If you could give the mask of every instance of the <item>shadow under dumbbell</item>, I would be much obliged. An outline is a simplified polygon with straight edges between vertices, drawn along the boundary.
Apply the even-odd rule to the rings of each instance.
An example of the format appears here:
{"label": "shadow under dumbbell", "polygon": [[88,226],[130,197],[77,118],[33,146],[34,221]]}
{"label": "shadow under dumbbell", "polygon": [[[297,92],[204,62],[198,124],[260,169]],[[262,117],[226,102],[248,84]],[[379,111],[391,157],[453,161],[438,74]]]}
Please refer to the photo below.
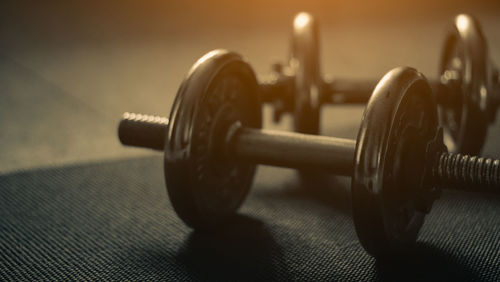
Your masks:
{"label": "shadow under dumbbell", "polygon": [[344,214],[351,215],[351,199],[350,186],[351,178],[322,173],[314,172],[309,174],[301,174],[299,180],[300,188],[305,194],[318,201],[319,203],[331,206],[337,210],[344,213]]}
{"label": "shadow under dumbbell", "polygon": [[299,175],[294,170],[293,174],[286,174],[291,177],[289,180],[281,183],[282,187],[270,187],[270,189],[259,189],[258,194],[267,199],[298,199],[306,201],[312,201],[317,204],[329,207],[344,215],[351,216],[351,210],[350,178],[318,172]]}
{"label": "shadow under dumbbell", "polygon": [[443,250],[426,243],[419,242],[411,248],[407,250],[402,256],[398,256],[393,260],[378,260],[376,263],[377,276],[383,281],[476,281],[480,280],[478,274],[464,264],[459,263],[459,259],[453,255],[445,252]]}
{"label": "shadow under dumbbell", "polygon": [[274,280],[288,280],[281,261],[282,254],[280,248],[272,237],[265,224],[256,219],[241,215],[235,215],[233,219],[225,226],[215,232],[206,233],[197,231],[191,233],[177,255],[178,262],[185,266],[188,274],[194,279],[221,281],[235,281],[246,280],[251,281]]}

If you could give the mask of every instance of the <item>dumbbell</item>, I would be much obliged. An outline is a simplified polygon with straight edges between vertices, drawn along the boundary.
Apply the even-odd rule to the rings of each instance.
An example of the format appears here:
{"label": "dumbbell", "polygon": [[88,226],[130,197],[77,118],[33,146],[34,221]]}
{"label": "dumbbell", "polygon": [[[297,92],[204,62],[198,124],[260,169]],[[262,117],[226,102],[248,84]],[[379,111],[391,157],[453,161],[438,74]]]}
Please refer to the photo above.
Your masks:
{"label": "dumbbell", "polygon": [[[428,81],[436,93],[439,109],[440,120],[444,129],[446,144],[452,152],[478,154],[484,144],[488,126],[494,121],[500,100],[500,87],[498,70],[491,66],[488,54],[487,43],[479,23],[470,16],[462,14],[456,17],[448,29],[440,63],[439,78]],[[263,101],[273,105],[275,121],[279,121],[282,114],[286,112],[293,112],[294,131],[304,133],[319,134],[321,104],[352,104],[367,103],[378,80],[337,79],[326,81],[322,78],[320,70],[318,25],[312,16],[306,13],[300,13],[294,18],[290,57],[287,66],[275,65],[275,77],[262,84]]]}
{"label": "dumbbell", "polygon": [[398,252],[416,240],[424,219],[443,187],[500,192],[500,161],[473,156],[448,153],[439,127],[435,98],[424,76],[411,68],[397,68],[386,74],[375,89],[365,109],[357,140],[266,130],[261,129],[261,104],[258,100],[258,84],[252,68],[237,54],[223,50],[215,50],[207,54],[196,62],[179,88],[169,118],[126,113],[120,123],[118,133],[122,144],[164,151],[164,172],[169,198],[178,216],[189,226],[196,229],[209,230],[224,223],[239,207],[249,191],[257,163],[292,168],[308,168],[352,177],[352,204],[355,227],[362,245],[372,256],[381,257]]}

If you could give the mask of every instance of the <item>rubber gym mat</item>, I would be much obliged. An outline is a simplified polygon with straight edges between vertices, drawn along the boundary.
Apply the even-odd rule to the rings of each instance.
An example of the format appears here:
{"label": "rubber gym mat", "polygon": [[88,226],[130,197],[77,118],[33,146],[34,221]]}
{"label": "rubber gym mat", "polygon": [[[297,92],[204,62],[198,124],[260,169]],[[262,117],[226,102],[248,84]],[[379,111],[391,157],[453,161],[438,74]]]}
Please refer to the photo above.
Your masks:
{"label": "rubber gym mat", "polygon": [[406,257],[386,262],[378,262],[366,254],[357,240],[351,217],[349,178],[318,177],[318,182],[307,186],[300,184],[294,171],[263,166],[259,168],[252,190],[239,212],[227,225],[213,233],[194,232],[178,219],[169,202],[164,183],[161,157],[148,157],[20,172],[0,176],[0,280],[43,279],[68,280],[215,280],[356,280],[500,280],[500,196],[460,192],[447,192],[436,202],[421,231],[419,241]]}

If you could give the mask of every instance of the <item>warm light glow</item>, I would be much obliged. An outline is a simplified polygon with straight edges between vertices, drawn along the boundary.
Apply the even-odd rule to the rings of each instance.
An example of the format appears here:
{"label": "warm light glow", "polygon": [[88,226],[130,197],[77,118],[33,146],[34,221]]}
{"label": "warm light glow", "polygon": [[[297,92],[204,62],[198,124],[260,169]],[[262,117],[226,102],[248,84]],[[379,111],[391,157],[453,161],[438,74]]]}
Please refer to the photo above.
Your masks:
{"label": "warm light glow", "polygon": [[311,18],[309,14],[304,12],[300,13],[295,17],[294,23],[294,27],[297,29],[301,29],[303,28],[310,22]]}
{"label": "warm light glow", "polygon": [[387,81],[391,78],[393,71],[392,71],[388,73],[379,81],[374,90],[372,93],[374,94],[378,92],[384,85],[387,85]]}
{"label": "warm light glow", "polygon": [[456,19],[456,23],[458,28],[460,32],[466,31],[469,25],[469,20],[467,16],[465,15],[458,15]]}
{"label": "warm light glow", "polygon": [[197,67],[217,54],[221,52],[222,52],[226,51],[222,49],[217,49],[209,52],[203,56],[199,59],[198,60],[192,67],[189,73],[190,73],[197,68]]}
{"label": "warm light glow", "polygon": [[483,85],[481,85],[479,93],[480,93],[480,108],[486,110],[487,106],[487,99],[488,93],[487,88]]}

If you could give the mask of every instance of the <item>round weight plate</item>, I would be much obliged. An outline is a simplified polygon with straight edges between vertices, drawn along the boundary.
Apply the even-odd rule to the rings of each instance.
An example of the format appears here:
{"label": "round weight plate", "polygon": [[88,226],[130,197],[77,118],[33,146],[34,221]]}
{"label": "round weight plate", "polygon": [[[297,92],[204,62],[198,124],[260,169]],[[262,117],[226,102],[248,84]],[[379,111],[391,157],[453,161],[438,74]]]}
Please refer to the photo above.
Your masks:
{"label": "round weight plate", "polygon": [[412,68],[397,68],[385,75],[377,86],[365,110],[357,139],[354,173],[352,180],[353,217],[357,233],[361,243],[368,253],[376,257],[384,257],[404,249],[409,244],[415,241],[424,219],[425,214],[419,205],[424,194],[423,186],[427,146],[436,135],[438,128],[437,105],[429,85],[424,77]]}
{"label": "round weight plate", "polygon": [[176,212],[186,224],[196,229],[210,229],[226,219],[236,211],[246,196],[251,185],[256,165],[241,163],[224,154],[225,139],[232,125],[239,122],[244,127],[261,128],[261,110],[258,98],[256,77],[250,66],[238,55],[224,50],[215,50],[207,54],[196,62],[179,88],[171,113],[165,148],[165,176],[169,197]]}
{"label": "round weight plate", "polygon": [[492,103],[488,99],[488,61],[487,46],[479,24],[472,17],[465,15],[458,15],[455,19],[453,24],[448,32],[444,45],[440,67],[441,79],[444,85],[443,89],[446,93],[444,102],[440,104],[439,112],[445,135],[445,142],[450,151],[458,153],[473,154],[478,154],[481,150],[485,141],[488,126],[491,119],[489,113]]}
{"label": "round weight plate", "polygon": [[294,120],[294,128],[296,132],[311,134],[318,134],[320,126],[320,92],[321,82],[319,62],[319,48],[318,27],[316,22],[312,16],[306,13],[300,13],[294,18],[291,48],[291,54],[289,63],[295,78],[295,97]]}

